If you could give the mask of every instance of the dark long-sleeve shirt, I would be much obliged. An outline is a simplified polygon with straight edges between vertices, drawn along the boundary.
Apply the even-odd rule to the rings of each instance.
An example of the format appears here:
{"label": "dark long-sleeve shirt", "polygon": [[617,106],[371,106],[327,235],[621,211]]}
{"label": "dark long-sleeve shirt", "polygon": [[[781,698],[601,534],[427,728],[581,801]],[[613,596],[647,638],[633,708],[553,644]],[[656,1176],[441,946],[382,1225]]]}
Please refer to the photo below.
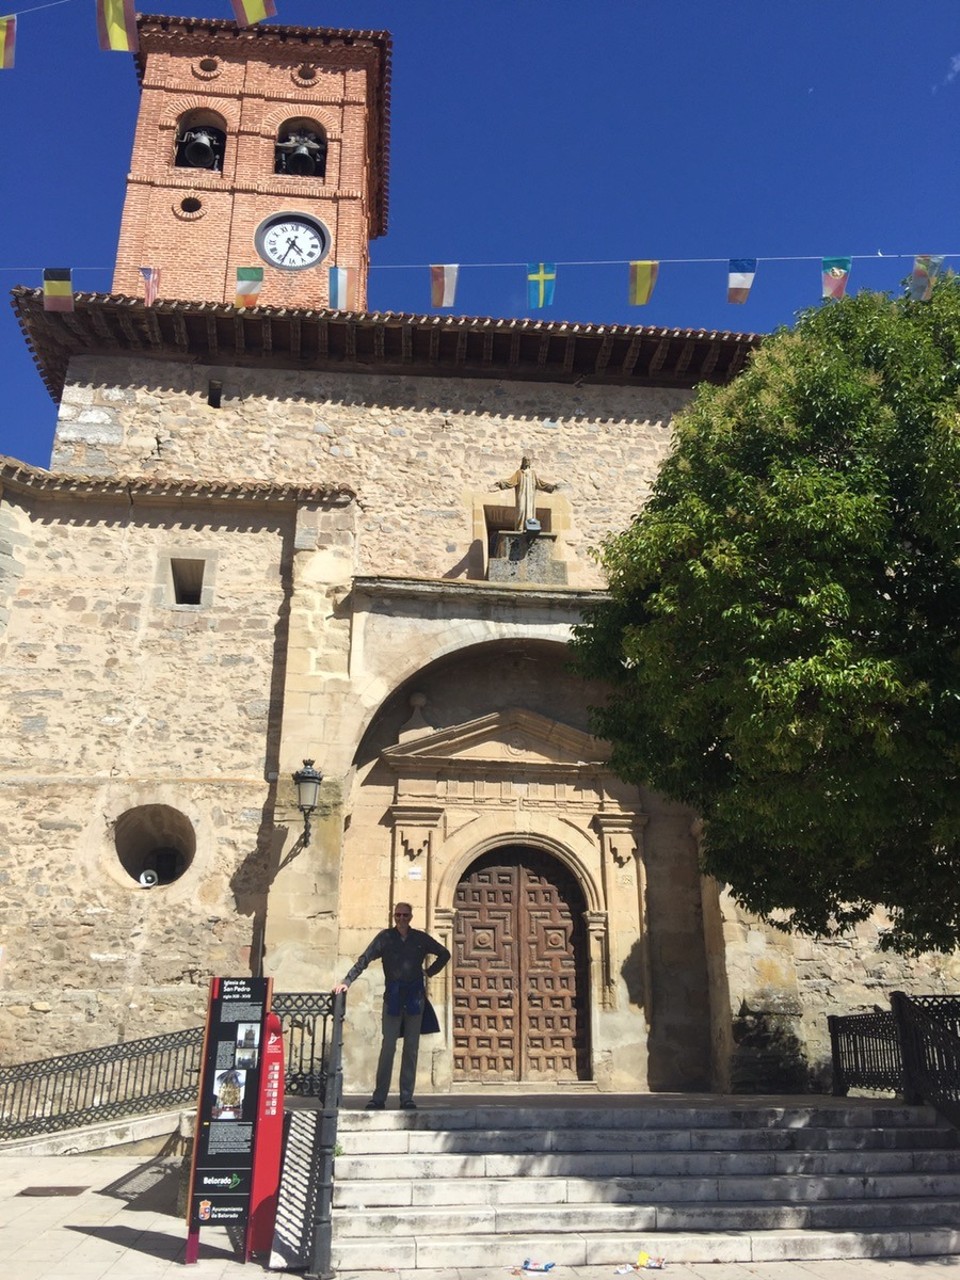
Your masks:
{"label": "dark long-sleeve shirt", "polygon": [[383,966],[386,983],[422,981],[426,956],[437,957],[425,971],[428,977],[441,971],[450,959],[450,952],[427,933],[410,928],[404,940],[395,927],[380,931],[344,977],[344,983],[348,986],[364,971],[373,960],[381,959]]}

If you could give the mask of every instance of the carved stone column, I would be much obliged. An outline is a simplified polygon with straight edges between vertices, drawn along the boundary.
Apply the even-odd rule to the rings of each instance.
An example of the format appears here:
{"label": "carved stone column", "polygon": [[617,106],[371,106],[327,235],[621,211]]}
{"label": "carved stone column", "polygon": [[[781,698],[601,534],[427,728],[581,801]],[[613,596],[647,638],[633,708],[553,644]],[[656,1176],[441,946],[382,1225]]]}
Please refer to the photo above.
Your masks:
{"label": "carved stone column", "polygon": [[[590,1001],[593,1008],[600,1004],[605,1010],[615,1006],[615,991],[611,975],[608,918],[607,913],[586,911],[584,915],[587,930],[590,961],[590,972],[594,982],[594,994],[600,998]],[[592,1044],[597,1043],[595,1026],[592,1030]]]}
{"label": "carved stone column", "polygon": [[[618,936],[623,947],[627,947],[627,940],[631,935],[639,941],[644,1005],[648,1026],[651,1016],[649,1005],[651,987],[650,974],[649,935],[646,916],[646,881],[643,854],[643,832],[649,818],[643,813],[621,809],[596,813],[591,824],[600,837],[603,893],[610,919],[607,945],[607,979],[605,987],[605,1006],[613,1009],[617,1004],[616,971],[623,958],[617,943]],[[635,893],[636,912],[629,910],[628,903]]]}

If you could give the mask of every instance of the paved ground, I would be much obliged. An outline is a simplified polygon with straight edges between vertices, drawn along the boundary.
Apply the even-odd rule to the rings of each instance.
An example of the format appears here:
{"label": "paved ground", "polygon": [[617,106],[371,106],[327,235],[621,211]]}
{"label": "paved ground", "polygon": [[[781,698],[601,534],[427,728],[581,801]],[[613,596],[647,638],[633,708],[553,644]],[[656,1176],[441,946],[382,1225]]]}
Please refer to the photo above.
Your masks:
{"label": "paved ground", "polygon": [[[184,1223],[175,1214],[176,1176],[161,1161],[129,1156],[48,1156],[0,1155],[0,1279],[5,1280],[150,1280],[183,1275]],[[664,1271],[673,1280],[960,1280],[960,1258],[870,1261],[787,1262],[763,1264],[669,1264]],[[243,1267],[222,1228],[201,1233],[200,1261],[185,1274],[189,1280],[254,1280],[265,1271],[256,1261]],[[424,1272],[394,1271],[389,1266],[389,1244],[385,1244],[383,1269],[376,1271],[342,1271],[339,1280],[506,1280],[510,1269],[473,1267],[466,1242],[462,1269]],[[606,1280],[616,1274],[616,1267],[557,1267],[549,1273],[553,1280]],[[27,1188],[71,1190],[69,1195],[23,1195]],[[638,1274],[652,1278],[661,1272],[647,1271]]]}

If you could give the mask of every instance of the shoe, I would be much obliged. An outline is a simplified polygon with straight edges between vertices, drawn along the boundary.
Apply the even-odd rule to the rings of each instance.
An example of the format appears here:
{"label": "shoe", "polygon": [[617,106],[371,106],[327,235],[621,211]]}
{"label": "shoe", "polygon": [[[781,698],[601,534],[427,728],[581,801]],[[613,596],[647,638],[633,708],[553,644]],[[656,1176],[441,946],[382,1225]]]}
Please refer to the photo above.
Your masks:
{"label": "shoe", "polygon": [[372,1099],[366,1104],[365,1109],[369,1111],[374,1111],[383,1110],[385,1104],[374,1099]]}
{"label": "shoe", "polygon": [[411,1100],[409,1101],[401,1101],[399,1105],[401,1110],[416,1110],[417,1108],[416,1104]]}

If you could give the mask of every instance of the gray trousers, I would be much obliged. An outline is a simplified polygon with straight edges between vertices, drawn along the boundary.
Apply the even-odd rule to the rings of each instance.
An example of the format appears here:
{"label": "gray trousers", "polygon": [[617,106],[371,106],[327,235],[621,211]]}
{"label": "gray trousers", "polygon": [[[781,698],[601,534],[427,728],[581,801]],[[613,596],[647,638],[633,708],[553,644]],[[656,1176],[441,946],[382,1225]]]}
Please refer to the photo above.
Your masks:
{"label": "gray trousers", "polygon": [[386,1102],[392,1077],[396,1046],[399,1038],[403,1038],[399,1083],[400,1103],[412,1102],[415,1086],[422,1013],[413,1014],[405,1013],[394,1016],[388,1014],[385,1006],[382,1017],[382,1042],[377,1071],[373,1100],[382,1104]]}

